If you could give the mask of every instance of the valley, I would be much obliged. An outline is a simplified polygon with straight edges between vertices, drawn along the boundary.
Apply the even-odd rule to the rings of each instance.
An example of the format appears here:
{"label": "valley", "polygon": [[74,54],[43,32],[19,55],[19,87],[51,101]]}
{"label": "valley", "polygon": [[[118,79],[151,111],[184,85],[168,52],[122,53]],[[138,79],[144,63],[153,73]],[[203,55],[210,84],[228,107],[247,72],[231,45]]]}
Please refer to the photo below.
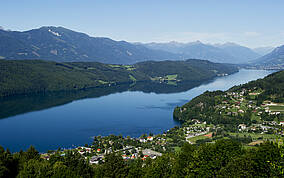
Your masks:
{"label": "valley", "polygon": [[125,0],[91,1],[61,1],[55,0],[43,1],[27,0],[25,1],[2,1],[0,8],[1,23],[0,28],[0,178],[189,178],[193,177],[218,178],[240,178],[284,177],[284,31],[283,14],[284,0],[268,1],[186,0],[172,1],[168,0],[142,1]]}

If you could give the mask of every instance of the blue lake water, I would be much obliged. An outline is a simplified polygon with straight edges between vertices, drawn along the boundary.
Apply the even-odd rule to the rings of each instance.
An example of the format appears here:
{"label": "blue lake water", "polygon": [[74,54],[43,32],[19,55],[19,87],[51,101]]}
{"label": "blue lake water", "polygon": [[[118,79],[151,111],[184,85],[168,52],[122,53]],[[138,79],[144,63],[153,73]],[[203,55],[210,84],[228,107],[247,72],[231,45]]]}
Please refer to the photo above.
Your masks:
{"label": "blue lake water", "polygon": [[177,94],[174,89],[163,93],[163,89],[156,92],[157,89],[148,89],[146,94],[145,90],[139,91],[127,91],[127,89],[119,89],[88,98],[89,95],[84,95],[84,93],[80,93],[80,97],[74,94],[70,95],[40,96],[27,96],[24,98],[18,98],[7,101],[2,101],[2,119],[0,119],[0,145],[13,151],[26,150],[30,145],[34,145],[38,150],[42,152],[60,147],[67,148],[92,142],[92,137],[98,135],[107,135],[111,134],[137,137],[144,133],[152,133],[156,134],[161,133],[179,124],[172,119],[173,110],[176,106],[180,106],[207,90],[211,91],[216,90],[227,90],[233,86],[245,83],[249,81],[265,77],[274,71],[254,70],[242,70],[232,75],[218,78],[190,89],[182,89],[186,91],[180,91],[176,86]]}

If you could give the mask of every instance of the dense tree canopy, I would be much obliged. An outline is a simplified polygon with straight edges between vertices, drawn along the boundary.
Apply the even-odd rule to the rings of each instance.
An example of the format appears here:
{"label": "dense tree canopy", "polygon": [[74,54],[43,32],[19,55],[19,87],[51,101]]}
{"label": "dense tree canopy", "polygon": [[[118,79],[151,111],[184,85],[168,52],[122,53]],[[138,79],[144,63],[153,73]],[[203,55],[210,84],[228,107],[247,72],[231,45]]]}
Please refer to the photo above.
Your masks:
{"label": "dense tree canopy", "polygon": [[131,83],[146,81],[160,80],[189,81],[194,82],[207,80],[211,79],[219,74],[225,73],[229,74],[237,71],[238,69],[234,66],[223,64],[218,64],[207,61],[200,60],[178,61],[171,61],[153,62],[151,61],[140,63],[133,65],[113,65],[94,62],[65,62],[67,63],[50,62],[38,60],[0,60],[0,97],[20,94],[35,93],[40,93],[54,91],[71,91],[97,87],[107,87],[120,84]]}
{"label": "dense tree canopy", "polygon": [[48,160],[42,159],[37,151],[32,146],[26,151],[13,154],[6,150],[0,147],[0,177],[91,177],[282,177],[284,168],[284,160],[283,156],[284,150],[283,146],[272,142],[267,142],[251,149],[244,149],[239,142],[228,139],[226,140],[219,140],[214,143],[210,143],[202,144],[198,146],[185,143],[182,147],[181,151],[173,153],[167,153],[153,160],[149,158],[144,161],[140,159],[124,161],[118,153],[114,153],[106,155],[104,163],[97,165],[90,165],[80,154],[69,151],[65,156],[60,156],[55,154]]}

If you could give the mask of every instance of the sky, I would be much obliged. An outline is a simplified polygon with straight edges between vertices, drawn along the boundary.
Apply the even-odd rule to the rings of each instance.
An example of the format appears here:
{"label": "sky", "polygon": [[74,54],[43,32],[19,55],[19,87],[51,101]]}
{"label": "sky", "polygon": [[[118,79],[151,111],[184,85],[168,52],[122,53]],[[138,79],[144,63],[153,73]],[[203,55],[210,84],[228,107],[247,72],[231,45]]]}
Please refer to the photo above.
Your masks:
{"label": "sky", "polygon": [[284,44],[284,0],[79,0],[2,0],[0,8],[0,24],[3,28],[18,31],[24,31],[45,26],[60,26],[77,31],[82,32],[95,37],[107,37],[117,40],[123,40],[131,42],[166,42],[170,41],[185,42],[190,42],[199,40],[205,43],[217,43],[234,42],[252,48],[264,46],[279,46]]}

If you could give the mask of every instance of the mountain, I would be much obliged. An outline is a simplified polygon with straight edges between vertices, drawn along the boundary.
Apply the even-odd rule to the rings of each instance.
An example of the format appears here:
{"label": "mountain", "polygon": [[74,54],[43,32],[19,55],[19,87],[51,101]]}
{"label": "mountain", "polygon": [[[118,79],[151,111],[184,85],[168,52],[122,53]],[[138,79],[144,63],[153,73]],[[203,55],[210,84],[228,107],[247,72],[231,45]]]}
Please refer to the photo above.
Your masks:
{"label": "mountain", "polygon": [[234,43],[227,43],[223,44],[215,45],[217,47],[223,49],[223,51],[232,56],[239,61],[236,63],[246,63],[252,60],[259,58],[261,55],[255,52],[251,49]]}
{"label": "mountain", "polygon": [[274,47],[260,47],[252,49],[253,51],[261,55],[262,56],[263,56],[273,51],[274,49]]}
{"label": "mountain", "polygon": [[123,64],[127,64],[139,62],[139,61],[154,60],[179,59],[178,55],[163,51],[149,49],[143,46],[133,44],[123,41],[115,41],[109,38],[95,37],[91,37],[83,33],[76,32],[62,27],[43,27],[41,28],[22,32],[0,30],[0,59],[36,59],[51,60],[61,62],[74,61],[78,62],[83,61]]}
{"label": "mountain", "polygon": [[50,61],[34,60],[0,60],[0,96],[9,96],[21,94],[50,92],[57,91],[71,91],[99,87],[106,87],[124,84],[134,84],[137,82],[154,82],[172,85],[176,85],[180,82],[196,82],[205,81],[221,75],[234,73],[238,71],[237,66],[226,64],[218,64],[203,60],[193,60],[179,61],[150,61],[142,62],[132,65],[120,65],[106,64],[95,62],[66,62],[62,63]]}
{"label": "mountain", "polygon": [[280,68],[284,68],[284,45],[281,46],[276,48],[273,51],[266,55],[254,61],[253,62],[258,66],[269,67]]}
{"label": "mountain", "polygon": [[143,44],[147,47],[151,49],[162,50],[167,51],[173,53],[182,55],[183,58],[187,58],[202,59],[210,60],[211,62],[230,63],[237,60],[233,58],[233,57],[226,53],[224,53],[222,49],[209,45],[201,43],[200,41],[195,41],[197,42],[185,43],[172,42],[168,43],[153,43]]}
{"label": "mountain", "polygon": [[96,62],[118,64],[132,64],[143,61],[152,60],[158,61],[163,60],[178,60],[191,58],[196,59],[204,59],[220,63],[245,63],[261,56],[248,48],[236,44],[230,43],[219,45],[213,45],[205,44],[199,41],[188,43],[168,42],[170,43],[149,43],[145,44],[139,43],[129,43],[125,41],[115,41],[109,38],[97,37],[91,37],[86,34],[74,31],[61,27],[57,27],[49,26],[22,32],[16,31],[7,31],[0,28],[0,59],[13,59],[17,60],[21,59],[38,59],[55,61],[60,62]]}
{"label": "mountain", "polygon": [[257,58],[261,56],[250,49],[233,43],[217,44],[215,45],[205,44],[199,41],[195,41],[197,42],[185,43],[172,42],[166,43],[152,43],[142,44],[145,46],[151,49],[168,51],[169,52],[178,54],[183,56],[183,58],[196,58],[209,60],[213,62],[232,63],[246,63],[251,60],[252,60]]}

